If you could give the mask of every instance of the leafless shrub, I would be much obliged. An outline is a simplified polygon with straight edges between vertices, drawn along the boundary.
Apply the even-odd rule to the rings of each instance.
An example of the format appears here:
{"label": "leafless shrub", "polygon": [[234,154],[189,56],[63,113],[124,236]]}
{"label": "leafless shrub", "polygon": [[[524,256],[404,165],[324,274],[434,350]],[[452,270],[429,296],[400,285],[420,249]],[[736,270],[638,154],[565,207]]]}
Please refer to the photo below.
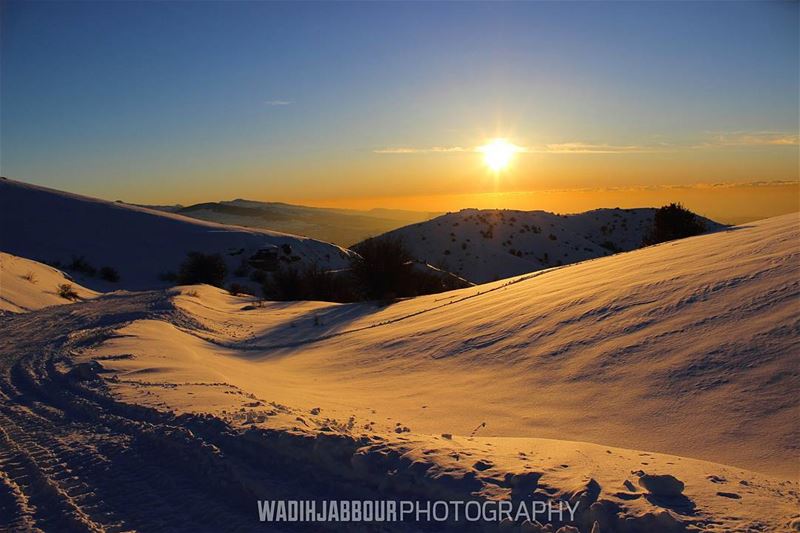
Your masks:
{"label": "leafless shrub", "polygon": [[65,283],[57,285],[57,292],[58,296],[68,300],[76,300],[80,299],[79,295],[73,288],[72,284]]}

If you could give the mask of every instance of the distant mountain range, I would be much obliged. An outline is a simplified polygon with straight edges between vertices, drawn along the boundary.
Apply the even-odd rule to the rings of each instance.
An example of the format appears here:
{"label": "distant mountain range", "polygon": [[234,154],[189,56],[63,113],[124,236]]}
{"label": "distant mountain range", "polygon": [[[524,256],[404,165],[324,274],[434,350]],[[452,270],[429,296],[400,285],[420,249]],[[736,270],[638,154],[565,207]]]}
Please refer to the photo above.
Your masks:
{"label": "distant mountain range", "polygon": [[[652,226],[655,208],[617,209],[600,209],[578,214],[562,215],[541,211],[493,210],[468,209],[446,214],[425,222],[414,224],[388,232],[384,235],[400,238],[415,258],[451,272],[473,283],[482,283],[547,268],[604,256],[641,247],[645,236]],[[724,226],[701,217],[708,232]]]}
{"label": "distant mountain range", "polygon": [[167,212],[174,213],[198,219],[225,224],[267,229],[304,236],[345,246],[349,246],[368,237],[378,235],[405,225],[427,220],[440,214],[420,211],[383,209],[357,210],[309,207],[275,202],[263,202],[240,199],[229,201],[201,203],[188,206],[177,205],[171,206],[140,206]]}
{"label": "distant mountain range", "polygon": [[[238,200],[182,206],[146,207],[95,199],[0,178],[0,227],[5,228],[0,238],[0,250],[26,258],[66,267],[83,285],[99,291],[115,287],[138,290],[167,285],[167,274],[174,273],[190,251],[222,254],[226,263],[230,282],[247,282],[249,266],[261,261],[267,271],[284,266],[301,267],[315,265],[324,270],[348,269],[353,251],[329,242],[351,242],[369,235],[398,237],[420,265],[434,265],[436,272],[451,273],[469,283],[477,284],[639,248],[652,225],[656,208],[600,209],[578,214],[562,215],[541,211],[491,210],[467,209],[420,222],[428,213],[380,209],[361,211],[315,208],[278,203]],[[80,269],[100,271],[104,266],[115,270],[121,279],[109,283],[93,275],[81,276]],[[724,226],[701,217],[708,232]],[[317,237],[310,238],[274,231],[291,231]],[[79,259],[80,270],[67,266]]]}
{"label": "distant mountain range", "polygon": [[[266,251],[277,264],[300,266],[315,264],[324,269],[340,269],[349,266],[350,250],[323,241],[272,231],[229,226],[117,202],[110,202],[1,178],[0,186],[0,251],[46,263],[64,266],[83,285],[96,290],[120,288],[135,290],[148,289],[168,285],[165,274],[176,271],[191,251],[221,255],[226,263],[230,282],[239,266],[261,251]],[[98,270],[104,267],[114,269],[120,278],[114,282],[108,282],[82,271]],[[80,270],[68,268],[69,263],[80,264]]]}

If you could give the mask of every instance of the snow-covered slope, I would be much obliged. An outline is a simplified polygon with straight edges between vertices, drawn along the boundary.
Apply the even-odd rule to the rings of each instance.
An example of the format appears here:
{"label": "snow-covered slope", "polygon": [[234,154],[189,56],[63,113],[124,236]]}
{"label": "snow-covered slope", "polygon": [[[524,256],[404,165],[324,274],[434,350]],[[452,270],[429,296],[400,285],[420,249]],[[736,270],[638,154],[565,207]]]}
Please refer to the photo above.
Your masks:
{"label": "snow-covered slope", "polygon": [[404,225],[430,219],[437,214],[418,211],[375,209],[366,211],[310,207],[274,202],[265,202],[237,199],[230,201],[211,202],[186,206],[155,206],[156,209],[214,222],[275,230],[309,237],[346,246],[349,246],[368,237],[384,233]]}
{"label": "snow-covered slope", "polygon": [[[467,209],[394,230],[385,235],[400,237],[416,258],[441,267],[475,283],[482,283],[538,270],[639,248],[652,223],[655,209],[651,208],[632,209],[600,209],[578,214],[562,215],[539,211],[491,210]],[[712,231],[723,226],[705,219],[707,230]]]}
{"label": "snow-covered slope", "polygon": [[165,285],[158,277],[166,271],[176,271],[189,251],[223,254],[231,272],[247,257],[263,247],[278,246],[287,261],[300,264],[315,262],[324,268],[341,268],[347,265],[348,250],[328,243],[282,233],[222,225],[158,211],[95,199],[0,178],[0,250],[42,262],[68,264],[76,257],[83,257],[94,268],[110,267],[118,271],[121,280],[115,283],[107,283],[98,278],[75,275],[84,285],[101,290],[117,288],[146,289]]}
{"label": "snow-covered slope", "polygon": [[[79,285],[58,269],[27,259],[0,252],[0,311],[23,312],[38,309],[52,305],[71,303],[84,299],[95,297],[98,293]],[[68,299],[58,294],[59,285],[69,284],[77,297]]]}
{"label": "snow-covered slope", "polygon": [[[575,520],[567,523],[581,532],[787,531],[798,526],[798,341],[800,337],[800,225],[795,214],[457,291],[401,301],[392,305],[291,302],[258,304],[208,286],[103,296],[67,308],[53,307],[0,320],[0,420],[7,452],[0,447],[0,479],[19,504],[6,503],[16,524],[31,525],[60,516],[52,499],[35,515],[25,510],[37,499],[35,479],[60,488],[76,520],[120,529],[191,528],[195,512],[177,513],[157,501],[170,497],[201,513],[206,527],[252,529],[253,510],[223,505],[226,497],[239,503],[261,498],[417,499],[545,501],[562,499],[581,503]],[[515,531],[576,533],[562,520],[547,525],[517,523]],[[53,450],[44,469],[24,457],[24,449]],[[137,498],[128,498],[115,479],[133,479]],[[148,487],[137,473],[156,471],[165,481]],[[27,393],[41,399],[35,406],[16,405]]]}
{"label": "snow-covered slope", "polygon": [[[796,349],[800,338],[800,229],[796,214],[744,226],[459,291],[416,298],[383,308],[362,304],[282,303],[241,313],[241,300],[201,292],[197,298],[179,298],[179,304],[207,329],[192,333],[215,341],[204,348],[209,359],[224,345],[226,375],[233,380],[237,366],[243,365],[241,388],[287,403],[312,406],[336,397],[338,415],[358,413],[367,418],[372,408],[419,431],[464,434],[486,421],[480,435],[565,438],[695,457],[778,473],[796,467],[800,375],[797,371]],[[136,353],[138,326],[132,326],[113,349]],[[140,332],[157,346],[168,335]],[[165,377],[179,364],[165,361]],[[202,352],[203,343],[191,342],[193,354]],[[137,364],[158,364],[143,357]],[[159,375],[152,366],[148,379]],[[246,348],[246,359],[236,354]]]}

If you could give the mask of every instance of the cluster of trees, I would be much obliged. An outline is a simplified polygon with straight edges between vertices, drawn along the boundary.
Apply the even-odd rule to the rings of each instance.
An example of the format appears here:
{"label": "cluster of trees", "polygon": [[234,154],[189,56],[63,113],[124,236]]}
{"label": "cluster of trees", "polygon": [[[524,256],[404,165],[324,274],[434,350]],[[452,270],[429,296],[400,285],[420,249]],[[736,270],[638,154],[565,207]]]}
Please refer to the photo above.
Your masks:
{"label": "cluster of trees", "polygon": [[73,256],[69,263],[63,264],[59,261],[51,261],[47,263],[54,267],[84,275],[91,278],[99,277],[102,280],[114,283],[120,281],[120,276],[117,270],[110,266],[104,266],[98,269],[89,263],[84,256]]}
{"label": "cluster of trees", "polygon": [[[370,300],[389,301],[399,298],[440,292],[466,286],[465,282],[456,277],[423,268],[416,264],[400,239],[395,237],[381,237],[366,240],[353,249],[359,254],[352,257],[349,269],[338,271],[327,271],[314,264],[302,267],[284,266],[260,279],[261,293],[265,299],[278,301],[311,300],[350,302]],[[203,283],[223,287],[227,273],[227,267],[222,255],[191,252],[182,264],[178,273],[173,279],[179,284],[194,284]],[[245,284],[233,283],[227,288],[234,294],[253,292]]]}
{"label": "cluster of trees", "polygon": [[347,282],[345,273],[326,271],[313,264],[302,268],[291,266],[281,267],[266,278],[262,284],[261,291],[264,298],[268,300],[281,301],[304,300],[317,300],[343,302],[357,301],[358,297],[352,286]]}
{"label": "cluster of trees", "polygon": [[223,287],[225,279],[227,275],[227,266],[222,256],[218,253],[212,254],[206,254],[194,251],[187,254],[187,258],[181,265],[176,280],[181,285],[188,285],[205,283],[219,287]]}
{"label": "cluster of trees", "polygon": [[643,245],[651,245],[672,240],[688,237],[701,234],[706,230],[703,220],[679,203],[671,203],[656,210],[652,227],[644,239]]}

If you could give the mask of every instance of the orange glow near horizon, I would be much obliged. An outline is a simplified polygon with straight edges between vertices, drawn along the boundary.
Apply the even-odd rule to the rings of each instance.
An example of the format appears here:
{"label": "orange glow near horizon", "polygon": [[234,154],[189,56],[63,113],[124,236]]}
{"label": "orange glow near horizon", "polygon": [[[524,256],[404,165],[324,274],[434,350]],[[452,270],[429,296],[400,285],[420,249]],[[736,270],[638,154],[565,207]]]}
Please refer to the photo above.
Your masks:
{"label": "orange glow near horizon", "polygon": [[484,193],[427,195],[353,197],[346,198],[324,199],[299,198],[290,200],[295,203],[326,208],[342,208],[367,210],[378,207],[389,209],[400,209],[441,213],[465,208],[534,210],[538,209],[560,213],[573,213],[600,208],[611,208],[656,207],[672,202],[680,202],[696,212],[720,222],[733,224],[775,216],[800,210],[800,182],[776,182],[769,184],[734,183],[713,185],[705,184],[665,187],[625,187],[602,189],[561,189]]}

